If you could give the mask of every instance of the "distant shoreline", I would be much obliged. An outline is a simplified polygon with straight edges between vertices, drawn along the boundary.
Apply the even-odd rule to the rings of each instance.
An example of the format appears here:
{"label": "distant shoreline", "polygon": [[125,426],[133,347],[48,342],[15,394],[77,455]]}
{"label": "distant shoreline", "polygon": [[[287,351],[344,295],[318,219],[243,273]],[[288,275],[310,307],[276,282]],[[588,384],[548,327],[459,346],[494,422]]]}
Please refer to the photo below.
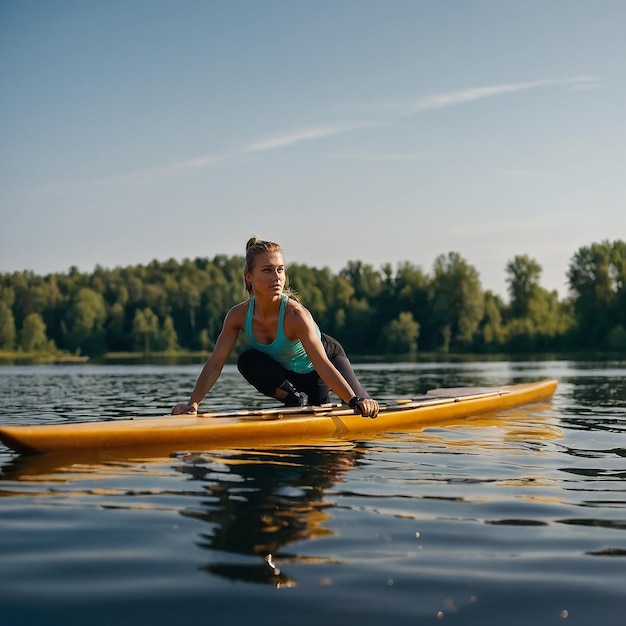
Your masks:
{"label": "distant shoreline", "polygon": [[0,365],[19,363],[39,364],[62,363],[86,363],[90,361],[90,357],[86,356],[60,354],[56,354],[33,352],[24,352],[0,351]]}
{"label": "distant shoreline", "polygon": [[[196,351],[155,352],[148,353],[134,352],[113,352],[92,357],[79,355],[32,352],[0,351],[0,367],[4,365],[17,365],[90,364],[95,365],[118,364],[201,364],[210,356],[210,352]],[[505,354],[422,352],[401,355],[354,355],[351,359],[354,364],[374,363],[483,362],[514,361],[562,361],[566,360],[581,361],[626,361],[624,353],[619,351],[613,352],[600,351],[596,352],[583,351],[560,353],[544,352]],[[235,362],[237,356],[232,356],[229,361]]]}

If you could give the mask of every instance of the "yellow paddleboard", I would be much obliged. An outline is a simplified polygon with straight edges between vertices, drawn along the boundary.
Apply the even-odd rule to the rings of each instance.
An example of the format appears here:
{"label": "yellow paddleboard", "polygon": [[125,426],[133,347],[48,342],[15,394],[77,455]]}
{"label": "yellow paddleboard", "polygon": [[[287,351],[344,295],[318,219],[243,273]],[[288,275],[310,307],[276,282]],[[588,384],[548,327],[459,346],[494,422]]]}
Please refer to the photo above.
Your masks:
{"label": "yellow paddleboard", "polygon": [[358,439],[370,433],[396,432],[425,427],[447,421],[494,411],[500,411],[548,399],[553,395],[558,383],[554,379],[514,385],[495,388],[474,388],[436,389],[416,398],[398,401],[383,406],[377,419],[365,418],[344,407],[333,405],[314,407],[239,410],[190,416],[173,416],[41,425],[0,426],[0,440],[15,451],[28,454],[58,451],[101,450],[158,447],[169,447],[173,450],[203,450],[228,447],[253,447],[257,445],[286,444],[303,444],[328,438]]}

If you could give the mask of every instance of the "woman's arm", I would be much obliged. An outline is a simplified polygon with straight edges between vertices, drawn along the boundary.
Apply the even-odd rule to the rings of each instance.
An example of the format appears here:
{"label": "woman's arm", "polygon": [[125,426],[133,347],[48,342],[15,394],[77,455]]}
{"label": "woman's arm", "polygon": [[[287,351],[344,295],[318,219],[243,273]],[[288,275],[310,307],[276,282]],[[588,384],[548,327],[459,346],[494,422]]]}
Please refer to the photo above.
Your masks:
{"label": "woman's arm", "polygon": [[[295,336],[300,340],[316,371],[333,392],[337,394],[346,404],[350,403],[357,395],[346,380],[330,361],[317,334],[315,323],[309,311],[301,305],[292,307],[290,315],[286,315],[285,320]],[[378,414],[379,408],[378,403],[372,399],[359,398],[356,406],[363,416],[375,418]],[[293,334],[285,328],[289,336]]]}
{"label": "woman's arm", "polygon": [[230,310],[225,319],[222,330],[216,342],[215,348],[209,359],[205,363],[193,389],[189,402],[185,404],[178,404],[172,408],[172,415],[185,414],[196,414],[199,404],[218,380],[225,363],[236,344],[241,327],[240,320],[240,304]]}

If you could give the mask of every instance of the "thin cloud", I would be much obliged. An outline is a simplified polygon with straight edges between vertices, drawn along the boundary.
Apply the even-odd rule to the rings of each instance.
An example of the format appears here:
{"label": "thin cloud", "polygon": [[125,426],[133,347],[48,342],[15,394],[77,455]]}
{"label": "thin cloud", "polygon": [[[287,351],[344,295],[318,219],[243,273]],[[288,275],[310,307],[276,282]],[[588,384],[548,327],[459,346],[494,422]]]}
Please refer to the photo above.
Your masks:
{"label": "thin cloud", "polygon": [[319,140],[327,137],[377,125],[377,123],[372,121],[358,121],[341,124],[319,126],[308,128],[295,130],[288,133],[282,134],[260,141],[252,143],[243,148],[243,152],[247,153],[271,150],[290,146],[303,141]]}
{"label": "thin cloud", "polygon": [[497,85],[473,88],[428,96],[415,102],[412,108],[414,113],[453,106],[482,99],[494,97],[511,93],[552,86],[563,85],[581,86],[581,84],[587,85],[595,79],[588,77],[579,77],[570,79],[557,79]]}
{"label": "thin cloud", "polygon": [[394,103],[383,103],[366,108],[371,111],[375,110],[381,113],[391,113],[401,115],[411,115],[426,111],[446,108],[480,100],[523,91],[556,86],[569,86],[577,90],[588,89],[600,80],[596,77],[584,76],[570,78],[558,79],[546,79],[528,82],[510,83],[501,84],[457,90],[429,95],[410,102]]}

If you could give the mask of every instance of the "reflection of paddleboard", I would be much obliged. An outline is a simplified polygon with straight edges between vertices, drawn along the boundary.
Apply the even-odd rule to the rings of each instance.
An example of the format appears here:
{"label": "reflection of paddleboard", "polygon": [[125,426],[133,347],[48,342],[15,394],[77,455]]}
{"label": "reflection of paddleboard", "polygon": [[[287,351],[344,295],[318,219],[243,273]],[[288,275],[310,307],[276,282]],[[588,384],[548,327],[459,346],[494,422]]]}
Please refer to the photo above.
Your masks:
{"label": "reflection of paddleboard", "polygon": [[23,453],[39,453],[64,450],[96,450],[156,446],[170,446],[174,449],[205,449],[221,447],[253,447],[258,444],[304,443],[328,437],[343,438],[355,438],[370,433],[408,430],[423,427],[455,418],[508,409],[550,398],[556,389],[557,380],[546,380],[538,382],[513,385],[496,388],[471,388],[437,389],[415,398],[393,402],[382,406],[379,416],[372,420],[354,414],[352,410],[336,405],[309,407],[238,410],[189,416],[173,416],[28,426],[0,426],[0,440],[15,451]]}

